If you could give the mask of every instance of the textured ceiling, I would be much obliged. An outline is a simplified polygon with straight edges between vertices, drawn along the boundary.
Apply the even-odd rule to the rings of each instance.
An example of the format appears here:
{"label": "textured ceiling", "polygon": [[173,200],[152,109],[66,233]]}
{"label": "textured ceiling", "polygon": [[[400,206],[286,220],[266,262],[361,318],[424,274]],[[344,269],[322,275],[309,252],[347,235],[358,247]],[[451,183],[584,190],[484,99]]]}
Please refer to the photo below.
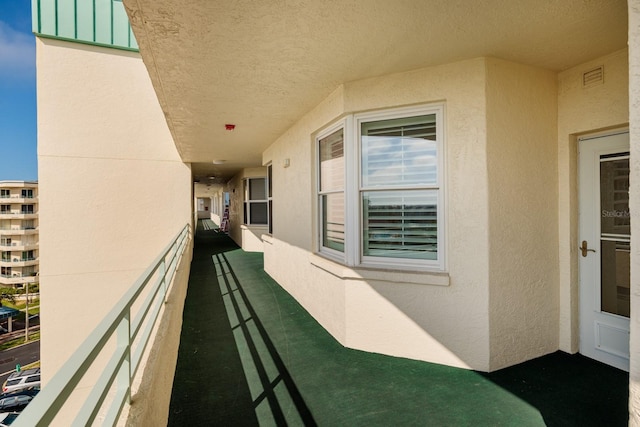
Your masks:
{"label": "textured ceiling", "polygon": [[[625,47],[627,40],[627,3],[623,0],[352,0],[226,0],[124,0],[141,52],[180,154],[185,162],[193,162],[194,176],[215,175],[224,181],[241,167],[261,165],[261,152],[297,120],[344,82],[481,56],[491,56],[559,71]],[[227,122],[237,125],[233,133],[225,130]],[[223,165],[212,165],[212,160],[227,160]]]}

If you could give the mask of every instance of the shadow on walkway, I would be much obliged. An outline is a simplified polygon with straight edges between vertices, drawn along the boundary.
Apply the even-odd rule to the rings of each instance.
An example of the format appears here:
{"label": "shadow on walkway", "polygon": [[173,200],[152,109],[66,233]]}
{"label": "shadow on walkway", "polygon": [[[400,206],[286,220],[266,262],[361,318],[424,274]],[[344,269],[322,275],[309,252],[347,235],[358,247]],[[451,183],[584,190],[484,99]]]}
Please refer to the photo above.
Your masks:
{"label": "shadow on walkway", "polygon": [[169,426],[221,425],[226,426],[283,425],[360,426],[458,426],[627,425],[627,374],[585,358],[558,353],[488,374],[347,349],[340,345],[287,293],[263,271],[263,254],[243,252],[225,235],[200,222],[196,236],[189,286],[184,310],[181,340],[170,408]]}

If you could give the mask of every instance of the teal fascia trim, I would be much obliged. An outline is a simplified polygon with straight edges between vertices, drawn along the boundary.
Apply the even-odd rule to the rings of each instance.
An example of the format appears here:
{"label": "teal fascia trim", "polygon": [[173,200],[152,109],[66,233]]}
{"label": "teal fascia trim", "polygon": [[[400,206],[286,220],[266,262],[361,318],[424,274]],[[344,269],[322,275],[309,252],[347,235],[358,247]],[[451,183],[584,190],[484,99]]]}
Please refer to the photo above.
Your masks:
{"label": "teal fascia trim", "polygon": [[117,0],[31,0],[32,6],[32,30],[37,36],[131,51],[138,51],[138,45],[133,35],[127,14],[121,1]]}
{"label": "teal fascia trim", "polygon": [[139,53],[139,48],[132,48],[102,43],[93,42],[81,40],[78,39],[53,36],[47,34],[43,34],[34,32],[35,36],[43,38],[59,40],[63,41],[76,43],[100,47],[113,49]]}

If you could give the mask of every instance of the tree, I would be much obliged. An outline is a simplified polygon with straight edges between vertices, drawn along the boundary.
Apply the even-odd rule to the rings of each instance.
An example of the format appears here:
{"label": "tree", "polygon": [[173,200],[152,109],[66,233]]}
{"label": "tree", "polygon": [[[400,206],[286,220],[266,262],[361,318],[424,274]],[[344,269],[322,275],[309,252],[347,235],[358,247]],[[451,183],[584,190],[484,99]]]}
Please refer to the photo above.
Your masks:
{"label": "tree", "polygon": [[12,303],[15,303],[15,296],[16,290],[13,288],[0,288],[0,303],[4,300],[8,301]]}

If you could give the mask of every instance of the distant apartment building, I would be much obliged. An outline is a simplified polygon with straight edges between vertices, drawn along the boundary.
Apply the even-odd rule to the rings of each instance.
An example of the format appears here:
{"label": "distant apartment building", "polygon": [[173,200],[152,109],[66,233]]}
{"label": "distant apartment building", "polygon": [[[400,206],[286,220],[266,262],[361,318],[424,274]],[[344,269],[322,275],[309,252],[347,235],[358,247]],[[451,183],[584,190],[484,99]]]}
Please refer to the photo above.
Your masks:
{"label": "distant apartment building", "polygon": [[39,258],[38,249],[38,183],[29,181],[0,181],[0,287],[6,287],[23,288],[25,284],[37,282]]}

